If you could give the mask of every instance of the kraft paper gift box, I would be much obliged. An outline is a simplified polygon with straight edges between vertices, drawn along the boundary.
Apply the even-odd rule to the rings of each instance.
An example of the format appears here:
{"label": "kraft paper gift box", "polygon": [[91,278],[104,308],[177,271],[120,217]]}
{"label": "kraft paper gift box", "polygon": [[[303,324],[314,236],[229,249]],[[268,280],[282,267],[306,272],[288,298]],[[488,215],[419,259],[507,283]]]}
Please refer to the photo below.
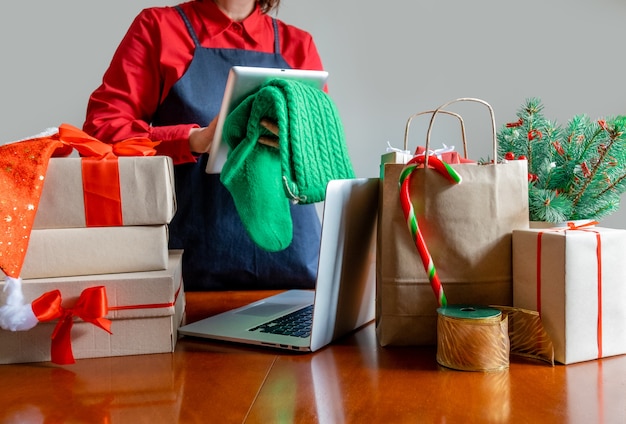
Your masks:
{"label": "kraft paper gift box", "polygon": [[[22,284],[25,302],[31,302],[45,293],[58,290],[62,298],[63,313],[73,312],[73,325],[69,332],[70,343],[59,347],[65,352],[70,347],[75,359],[172,352],[176,346],[178,328],[183,317],[185,303],[182,279],[182,250],[170,250],[167,270],[60,278],[36,279],[23,280]],[[52,335],[63,318],[40,323],[28,331],[16,331],[0,330],[0,364],[51,361]],[[91,323],[75,317],[77,301],[82,294],[102,287],[106,293],[107,313],[104,318],[111,321],[111,334]],[[0,286],[0,301],[5,302],[3,291],[4,282]]]}
{"label": "kraft paper gift box", "polygon": [[[110,218],[106,214],[121,213],[119,225],[131,226],[140,225],[156,225],[169,223],[176,210],[172,159],[164,156],[143,156],[139,157],[116,157],[119,175],[116,179],[106,175],[95,178],[83,177],[82,158],[71,157],[50,159],[33,228],[68,228],[106,225],[101,223],[103,215],[106,223]],[[100,203],[103,198],[114,203],[106,203],[106,207],[101,207],[102,203],[89,209],[90,197],[84,195],[91,190],[96,190],[96,200]],[[84,190],[85,182],[101,186]],[[86,209],[92,211],[87,214]],[[101,196],[103,190],[106,194]]]}
{"label": "kraft paper gift box", "polygon": [[166,225],[148,226],[102,227],[49,229],[35,229],[31,231],[29,243],[21,275],[24,279],[57,277],[149,271],[166,269],[168,262],[168,230]]}
{"label": "kraft paper gift box", "polygon": [[534,229],[513,231],[513,296],[514,306],[539,311],[544,326],[554,345],[555,360],[563,365],[626,353],[626,230],[597,227],[581,227],[577,229]]}

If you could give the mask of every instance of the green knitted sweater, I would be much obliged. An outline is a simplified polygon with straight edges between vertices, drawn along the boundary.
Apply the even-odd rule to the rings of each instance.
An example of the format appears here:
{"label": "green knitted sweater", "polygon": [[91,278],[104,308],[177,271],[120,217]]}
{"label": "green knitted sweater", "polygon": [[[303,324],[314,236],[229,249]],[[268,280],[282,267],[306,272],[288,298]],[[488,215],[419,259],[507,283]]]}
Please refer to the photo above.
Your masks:
{"label": "green knitted sweater", "polygon": [[[330,97],[323,91],[300,82],[283,79],[272,79],[264,84],[259,90],[249,96],[229,114],[224,125],[223,134],[224,141],[231,147],[220,178],[232,195],[238,212],[248,233],[256,244],[267,250],[274,251],[285,249],[291,242],[292,230],[289,202],[304,203],[314,203],[324,200],[326,187],[330,180],[354,178],[354,171],[348,154],[343,127],[337,108]],[[278,149],[258,142],[259,137],[271,135],[260,123],[263,118],[268,118],[278,124]]]}

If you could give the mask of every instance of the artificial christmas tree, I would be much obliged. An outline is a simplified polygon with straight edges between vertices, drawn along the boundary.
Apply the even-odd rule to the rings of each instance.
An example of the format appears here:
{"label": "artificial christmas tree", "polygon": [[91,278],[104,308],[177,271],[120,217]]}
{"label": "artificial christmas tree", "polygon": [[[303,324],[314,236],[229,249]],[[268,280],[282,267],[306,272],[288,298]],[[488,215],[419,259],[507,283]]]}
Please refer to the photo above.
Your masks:
{"label": "artificial christmas tree", "polygon": [[619,208],[620,195],[626,190],[626,115],[592,121],[587,115],[576,115],[563,127],[545,118],[542,112],[543,106],[539,98],[529,98],[517,113],[518,120],[502,127],[498,133],[498,154],[500,160],[527,159],[529,176],[529,213],[531,221],[558,222],[585,219],[597,220],[614,212]]}

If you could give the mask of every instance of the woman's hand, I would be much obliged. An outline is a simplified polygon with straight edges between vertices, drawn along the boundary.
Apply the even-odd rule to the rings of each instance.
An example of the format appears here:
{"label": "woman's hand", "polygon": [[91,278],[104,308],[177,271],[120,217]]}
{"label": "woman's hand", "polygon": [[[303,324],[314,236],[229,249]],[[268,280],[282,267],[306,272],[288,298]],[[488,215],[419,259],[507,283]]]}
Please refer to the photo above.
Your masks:
{"label": "woman's hand", "polygon": [[217,121],[217,117],[211,121],[207,127],[201,128],[192,128],[189,133],[189,146],[191,151],[198,154],[205,153],[209,151],[214,137]]}

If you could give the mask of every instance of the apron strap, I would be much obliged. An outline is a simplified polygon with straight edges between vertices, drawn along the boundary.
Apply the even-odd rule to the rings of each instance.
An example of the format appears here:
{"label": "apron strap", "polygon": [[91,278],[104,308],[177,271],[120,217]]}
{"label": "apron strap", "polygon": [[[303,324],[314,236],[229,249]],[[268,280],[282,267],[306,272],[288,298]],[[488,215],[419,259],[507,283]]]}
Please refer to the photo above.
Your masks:
{"label": "apron strap", "polygon": [[276,54],[280,54],[281,49],[280,48],[280,43],[278,25],[276,18],[272,18],[272,21],[274,29],[274,37],[275,41],[274,46],[274,53]]}
{"label": "apron strap", "polygon": [[199,39],[190,22],[187,16],[179,5],[178,5],[174,7],[178,12],[182,18],[187,28],[190,35],[193,40],[196,47],[200,47],[200,43]]}

